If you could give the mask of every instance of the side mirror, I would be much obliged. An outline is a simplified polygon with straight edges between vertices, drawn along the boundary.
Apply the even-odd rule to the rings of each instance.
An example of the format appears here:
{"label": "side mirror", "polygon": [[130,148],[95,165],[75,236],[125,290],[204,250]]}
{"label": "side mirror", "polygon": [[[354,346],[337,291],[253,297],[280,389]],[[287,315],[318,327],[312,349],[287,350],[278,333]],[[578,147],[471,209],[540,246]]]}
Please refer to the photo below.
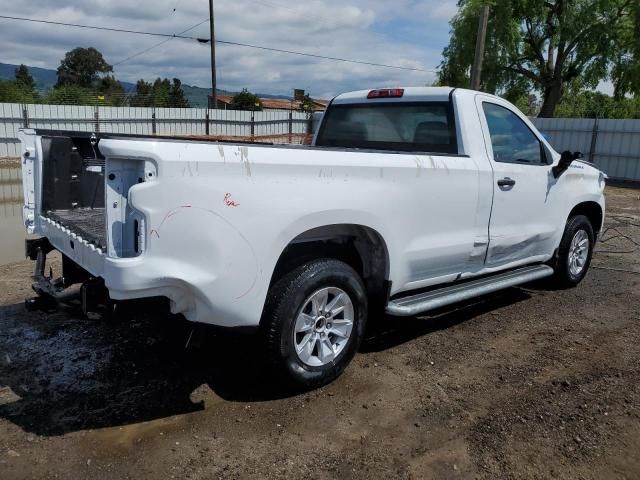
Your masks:
{"label": "side mirror", "polygon": [[557,166],[552,169],[554,177],[557,178],[561,176],[570,166],[574,160],[583,158],[583,154],[581,152],[577,152],[563,151],[560,160]]}

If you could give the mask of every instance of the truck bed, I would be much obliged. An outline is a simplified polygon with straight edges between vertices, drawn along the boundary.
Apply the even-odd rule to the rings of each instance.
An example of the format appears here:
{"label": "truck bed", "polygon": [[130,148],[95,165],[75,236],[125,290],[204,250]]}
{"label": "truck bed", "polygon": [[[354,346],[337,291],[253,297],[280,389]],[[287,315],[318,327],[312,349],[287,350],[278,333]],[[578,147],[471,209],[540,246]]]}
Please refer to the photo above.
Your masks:
{"label": "truck bed", "polygon": [[45,216],[58,223],[93,244],[102,249],[106,249],[105,226],[105,208],[80,208],[71,210],[59,210],[47,212]]}

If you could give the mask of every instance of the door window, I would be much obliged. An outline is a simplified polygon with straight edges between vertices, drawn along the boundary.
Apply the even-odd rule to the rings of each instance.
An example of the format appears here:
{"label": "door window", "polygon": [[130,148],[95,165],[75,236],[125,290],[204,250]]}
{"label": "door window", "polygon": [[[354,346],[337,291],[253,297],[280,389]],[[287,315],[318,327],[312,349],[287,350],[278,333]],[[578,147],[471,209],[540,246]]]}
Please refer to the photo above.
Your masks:
{"label": "door window", "polygon": [[496,104],[484,102],[483,107],[487,122],[492,144],[494,160],[497,162],[531,164],[539,165],[543,163],[543,159],[541,143],[525,123],[514,113],[508,109]]}

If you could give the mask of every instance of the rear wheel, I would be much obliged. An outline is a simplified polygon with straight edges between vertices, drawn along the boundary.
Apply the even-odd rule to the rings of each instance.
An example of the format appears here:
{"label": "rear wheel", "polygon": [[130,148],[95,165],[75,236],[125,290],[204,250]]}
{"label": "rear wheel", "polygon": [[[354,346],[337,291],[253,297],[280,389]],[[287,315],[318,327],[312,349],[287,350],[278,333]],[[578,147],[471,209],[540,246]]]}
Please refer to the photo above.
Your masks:
{"label": "rear wheel", "polygon": [[262,322],[268,352],[278,373],[297,386],[305,388],[314,388],[331,382],[342,373],[357,351],[364,333],[367,315],[367,299],[364,285],[358,274],[348,264],[332,259],[312,260],[295,269],[276,282],[269,291]]}
{"label": "rear wheel", "polygon": [[582,215],[577,215],[569,219],[559,248],[557,261],[554,278],[557,285],[561,288],[569,288],[574,287],[582,281],[588,272],[593,252],[595,241],[595,237],[593,228],[588,218]]}

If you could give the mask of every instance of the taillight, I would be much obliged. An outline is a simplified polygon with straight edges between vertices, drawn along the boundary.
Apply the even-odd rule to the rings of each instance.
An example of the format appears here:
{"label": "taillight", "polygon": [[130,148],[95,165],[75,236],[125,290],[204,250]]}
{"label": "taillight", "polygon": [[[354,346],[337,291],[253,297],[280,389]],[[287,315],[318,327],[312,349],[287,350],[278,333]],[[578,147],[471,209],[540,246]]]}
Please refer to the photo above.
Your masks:
{"label": "taillight", "polygon": [[404,93],[404,89],[381,89],[375,90],[370,91],[367,98],[369,99],[386,98],[399,98],[403,97]]}

